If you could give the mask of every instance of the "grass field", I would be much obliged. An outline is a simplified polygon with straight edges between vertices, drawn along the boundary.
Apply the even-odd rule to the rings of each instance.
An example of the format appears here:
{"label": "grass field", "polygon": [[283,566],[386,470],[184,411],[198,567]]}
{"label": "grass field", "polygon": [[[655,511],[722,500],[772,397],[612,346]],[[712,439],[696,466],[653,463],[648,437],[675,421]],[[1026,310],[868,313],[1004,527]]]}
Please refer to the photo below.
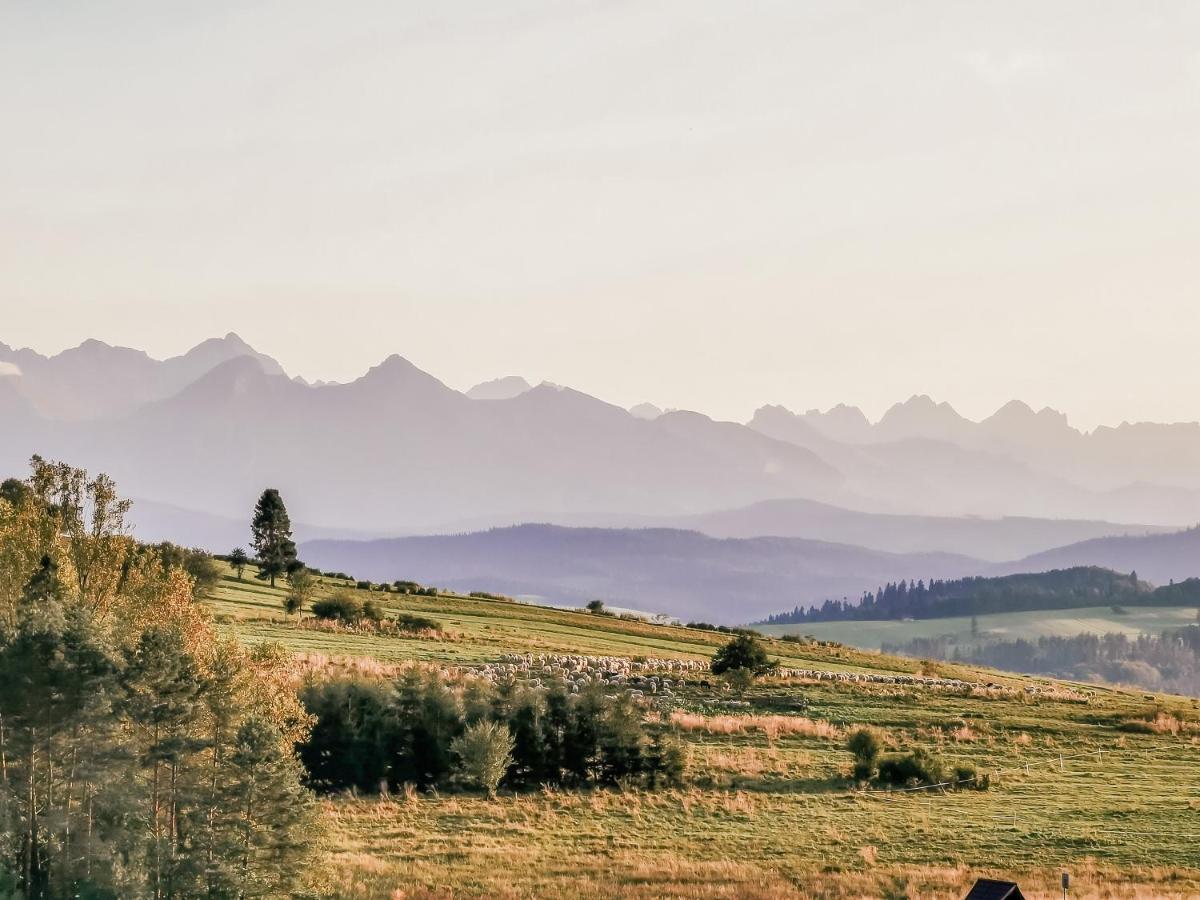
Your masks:
{"label": "grass field", "polygon": [[[1156,634],[1168,629],[1197,623],[1196,606],[1176,607],[1126,607],[1125,613],[1115,613],[1111,606],[1061,610],[1048,610],[982,615],[977,617],[980,637],[1011,640],[1020,638],[1033,639],[1043,636],[1071,636],[1083,633],[1122,633],[1132,637],[1142,634]],[[762,633],[775,635],[794,634],[811,635],[821,640],[836,641],[859,647],[878,649],[885,643],[905,643],[915,638],[955,637],[960,644],[971,641],[971,616],[916,620],[806,623],[801,625],[759,626]]]}
{"label": "grass field", "polygon": [[[1019,880],[1028,897],[1055,897],[1061,870],[1074,874],[1073,897],[1200,897],[1200,712],[1192,700],[1090,686],[1088,703],[1011,692],[954,692],[902,685],[766,679],[746,695],[751,708],[732,713],[718,705],[724,694],[693,679],[677,692],[674,726],[689,749],[688,786],[672,791],[545,791],[487,799],[472,794],[404,794],[386,799],[345,797],[326,801],[331,841],[328,894],[338,897],[961,897],[976,876],[1009,874]],[[498,601],[374,594],[391,607],[436,618],[451,635],[447,640],[389,638],[303,629],[282,615],[282,590],[227,577],[212,602],[219,621],[246,640],[273,640],[309,653],[470,664],[518,651],[707,659],[725,635]],[[880,727],[896,749],[926,745],[952,764],[960,762],[997,774],[988,792],[859,794],[849,786],[845,733],[858,723]],[[916,672],[919,663],[848,648],[770,642],[770,650],[788,665],[842,672]],[[937,664],[937,673],[1012,685],[1049,683]],[[1170,716],[1160,734],[1131,732],[1125,722],[1152,720],[1159,712]],[[801,706],[809,725],[785,729]]]}

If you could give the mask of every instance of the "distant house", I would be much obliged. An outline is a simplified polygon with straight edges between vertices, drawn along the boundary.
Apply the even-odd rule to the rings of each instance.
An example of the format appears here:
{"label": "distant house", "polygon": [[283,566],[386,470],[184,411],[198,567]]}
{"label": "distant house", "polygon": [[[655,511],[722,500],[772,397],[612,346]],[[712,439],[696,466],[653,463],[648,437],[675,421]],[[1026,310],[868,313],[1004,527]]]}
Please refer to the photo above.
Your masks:
{"label": "distant house", "polygon": [[963,900],[1025,900],[1024,896],[1016,883],[989,879],[979,879]]}

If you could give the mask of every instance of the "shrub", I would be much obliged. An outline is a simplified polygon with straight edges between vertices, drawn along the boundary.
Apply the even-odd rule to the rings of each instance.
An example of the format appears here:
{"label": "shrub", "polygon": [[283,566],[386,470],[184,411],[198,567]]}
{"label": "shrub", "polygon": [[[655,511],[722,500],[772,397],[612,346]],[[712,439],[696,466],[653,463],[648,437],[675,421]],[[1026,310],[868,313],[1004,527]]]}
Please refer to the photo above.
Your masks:
{"label": "shrub", "polygon": [[950,780],[957,791],[971,789],[984,791],[990,789],[990,775],[979,775],[974,767],[966,764],[959,764],[954,769]]}
{"label": "shrub", "polygon": [[369,581],[357,581],[355,586],[357,590],[370,590],[373,584]]}
{"label": "shrub", "polygon": [[221,571],[213,556],[202,550],[185,548],[168,542],[163,542],[149,549],[157,550],[164,571],[174,568],[182,569],[193,581],[193,596],[199,599],[209,597],[220,581]]}
{"label": "shrub", "polygon": [[408,632],[433,631],[440,631],[442,627],[441,623],[432,619],[408,613],[398,613],[394,621],[398,630]]}
{"label": "shrub", "polygon": [[314,602],[311,608],[314,616],[319,619],[338,621],[344,624],[355,624],[362,619],[364,611],[363,603],[345,591],[339,591],[328,597]]}
{"label": "shrub", "polygon": [[602,615],[607,613],[603,600],[593,599],[586,604],[586,610],[590,613],[597,615]]}
{"label": "shrub", "polygon": [[738,668],[727,669],[721,676],[728,686],[738,697],[742,697],[752,685],[756,674],[751,668]]}
{"label": "shrub", "polygon": [[847,748],[853,755],[855,759],[853,774],[855,779],[861,781],[869,780],[874,776],[878,760],[883,748],[882,740],[877,732],[869,728],[859,728],[852,733],[847,742]]}
{"label": "shrub", "polygon": [[458,758],[458,765],[464,779],[493,796],[511,763],[514,740],[507,726],[495,722],[480,721],[466,727],[462,735],[454,739],[451,745],[452,751]]}
{"label": "shrub", "polygon": [[411,581],[397,580],[393,582],[393,586],[398,592],[405,593],[415,593],[421,589],[421,584]]}
{"label": "shrub", "polygon": [[912,786],[940,784],[946,781],[944,767],[940,760],[922,748],[918,748],[906,754],[888,754],[879,759],[878,776],[881,782],[898,786]]}
{"label": "shrub", "polygon": [[744,633],[736,636],[727,644],[720,648],[713,657],[710,667],[713,674],[719,675],[734,670],[745,669],[753,676],[762,675],[774,668],[776,664],[770,660],[760,640],[754,634]]}
{"label": "shrub", "polygon": [[383,620],[384,616],[384,612],[383,608],[378,601],[372,600],[367,600],[362,605],[361,618],[369,622],[377,624]]}
{"label": "shrub", "polygon": [[472,598],[492,600],[497,601],[512,602],[512,598],[508,596],[482,591],[472,591],[468,596]]}
{"label": "shrub", "polygon": [[686,765],[686,751],[684,745],[672,736],[659,733],[654,736],[652,743],[646,754],[646,779],[648,788],[653,789],[660,787],[675,787],[682,784]]}

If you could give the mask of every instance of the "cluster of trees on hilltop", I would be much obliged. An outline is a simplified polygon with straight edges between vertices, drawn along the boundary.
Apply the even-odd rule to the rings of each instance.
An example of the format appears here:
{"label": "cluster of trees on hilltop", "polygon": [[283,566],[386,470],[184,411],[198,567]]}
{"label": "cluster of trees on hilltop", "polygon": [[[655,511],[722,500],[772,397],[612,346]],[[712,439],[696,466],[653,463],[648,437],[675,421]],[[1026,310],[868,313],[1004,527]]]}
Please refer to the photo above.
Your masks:
{"label": "cluster of trees on hilltop", "polygon": [[6,482],[0,494],[0,897],[242,897],[293,896],[303,887],[316,844],[317,813],[293,747],[307,736],[308,720],[292,686],[288,655],[268,646],[252,650],[217,635],[187,567],[197,561],[170,545],[140,546],[126,533],[127,502],[120,499],[111,480],[34,457],[30,479]]}
{"label": "cluster of trees on hilltop", "polygon": [[1063,609],[1107,605],[1177,605],[1200,604],[1200,579],[1193,579],[1155,589],[1138,579],[1136,573],[1124,574],[1100,567],[1082,566],[1041,573],[1018,574],[998,577],[970,577],[959,579],[890,583],[874,592],[866,592],[858,603],[845,600],[827,600],[820,606],[796,607],[791,611],[770,616],[764,623],[774,625],[851,620],[920,619],[1046,609]]}
{"label": "cluster of trees on hilltop", "polygon": [[1101,680],[1113,683],[1134,685],[1147,689],[1200,696],[1200,624],[1166,631],[1160,635],[1142,635],[1134,638],[1118,633],[1077,635],[1070,637],[1041,637],[1036,640],[991,640],[980,643],[959,644],[949,637],[920,638],[901,644],[885,644],[882,651],[918,657],[950,660],[1012,671],[1041,674],[1083,681]]}

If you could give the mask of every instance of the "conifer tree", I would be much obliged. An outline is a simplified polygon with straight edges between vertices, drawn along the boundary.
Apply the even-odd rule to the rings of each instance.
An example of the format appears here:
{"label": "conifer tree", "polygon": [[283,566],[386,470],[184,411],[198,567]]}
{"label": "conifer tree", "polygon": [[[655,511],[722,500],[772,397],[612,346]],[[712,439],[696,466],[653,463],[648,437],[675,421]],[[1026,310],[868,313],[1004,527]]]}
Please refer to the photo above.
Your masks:
{"label": "conifer tree", "polygon": [[272,587],[276,585],[276,579],[294,570],[298,564],[296,546],[292,539],[290,519],[279,491],[269,487],[261,495],[255,507],[252,523],[252,544],[258,556],[260,569],[258,577],[263,580],[269,580]]}

